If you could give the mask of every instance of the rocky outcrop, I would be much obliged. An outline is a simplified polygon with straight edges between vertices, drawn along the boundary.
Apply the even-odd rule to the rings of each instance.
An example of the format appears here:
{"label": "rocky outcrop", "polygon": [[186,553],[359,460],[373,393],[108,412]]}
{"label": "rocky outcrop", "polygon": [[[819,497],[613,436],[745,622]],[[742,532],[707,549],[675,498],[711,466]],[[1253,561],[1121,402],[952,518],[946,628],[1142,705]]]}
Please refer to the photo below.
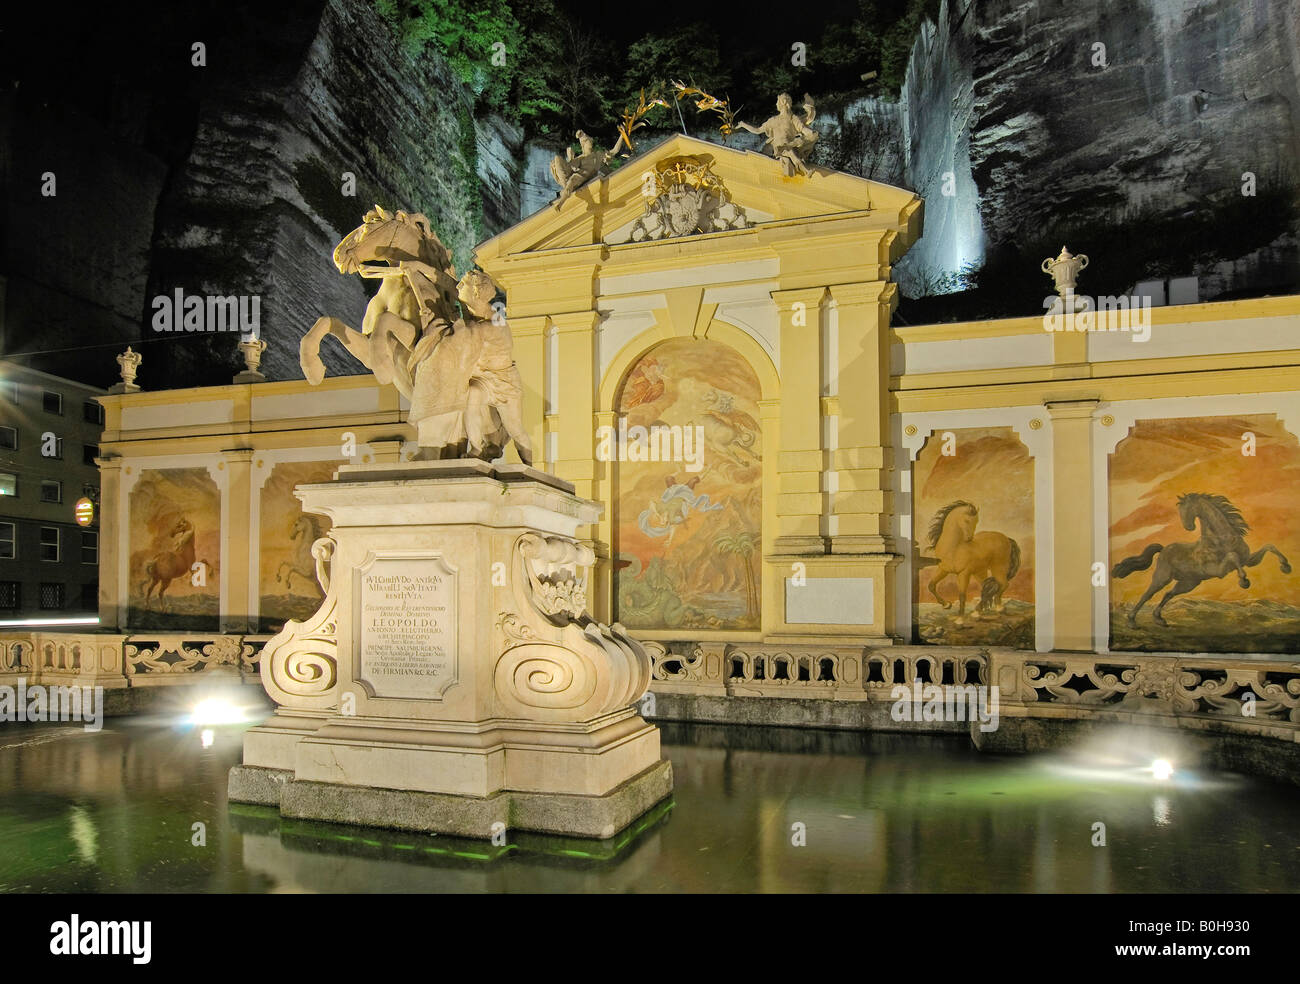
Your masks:
{"label": "rocky outcrop", "polygon": [[[174,293],[260,297],[260,332],[269,344],[261,365],[268,378],[299,378],[297,339],[324,313],[358,324],[368,296],[360,278],[340,276],[329,261],[333,247],[373,204],[425,212],[464,269],[477,242],[518,219],[521,133],[502,119],[476,115],[473,95],[435,54],[411,55],[366,0],[288,0],[275,6],[235,3],[198,14],[151,7],[157,69],[146,79],[116,56],[128,40],[106,7],[66,42],[67,86],[51,94],[40,58],[13,72],[19,82],[0,102],[6,172],[30,177],[6,183],[12,224],[2,229],[8,278],[3,320],[6,353],[101,344],[104,348],[46,357],[39,367],[106,385],[117,377],[113,354],[130,341],[146,356],[139,377],[145,388],[228,382],[241,365],[236,334],[158,334],[151,329],[152,297]],[[323,353],[331,372],[361,372],[362,368],[330,343]],[[48,169],[57,172],[59,197],[41,198],[36,177]],[[189,44],[198,37],[206,43],[206,63],[192,65]],[[90,65],[105,44],[115,52]]]}
{"label": "rocky outcrop", "polygon": [[[394,42],[390,29],[370,6],[345,0],[327,0],[296,71],[276,85],[252,86],[229,92],[207,105],[189,158],[162,212],[152,282],[161,293],[179,287],[204,293],[261,295],[261,330],[269,345],[261,365],[268,378],[298,378],[297,342],[318,316],[330,314],[358,326],[368,298],[361,278],[340,276],[329,260],[333,247],[373,203],[426,213],[462,269],[469,263],[473,245],[487,233],[512,223],[518,212],[517,154],[522,135],[499,119],[475,120],[472,94],[433,55],[412,56]],[[330,343],[321,352],[331,372],[362,372],[362,368]]]}
{"label": "rocky outcrop", "polygon": [[[1199,274],[1203,297],[1294,280],[1298,259],[1293,216],[1286,216],[1300,173],[1300,16],[1294,0],[1263,0],[1247,5],[1230,0],[1140,0],[1121,5],[1092,0],[1064,4],[1039,0],[944,0],[937,26],[927,25],[916,42],[903,93],[908,141],[907,183],[926,195],[926,233],[906,263],[913,274],[932,264],[957,274],[957,264],[976,253],[970,244],[974,197],[962,194],[966,172],[972,177],[982,234],[990,247],[1026,246],[1069,233],[1072,247],[1087,249],[1089,236],[1112,255],[1093,250],[1092,284],[1105,277],[1118,290],[1148,276]],[[934,193],[936,175],[950,170],[956,174],[956,195],[950,200]],[[1242,192],[1253,174],[1255,202]]]}

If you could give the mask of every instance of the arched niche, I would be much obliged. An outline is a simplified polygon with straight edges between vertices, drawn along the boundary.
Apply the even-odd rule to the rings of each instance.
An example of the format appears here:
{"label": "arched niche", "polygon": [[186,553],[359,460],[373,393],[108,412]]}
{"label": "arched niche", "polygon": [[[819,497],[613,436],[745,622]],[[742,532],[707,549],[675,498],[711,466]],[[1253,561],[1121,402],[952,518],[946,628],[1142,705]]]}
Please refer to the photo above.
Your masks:
{"label": "arched niche", "polygon": [[1036,588],[1035,459],[1013,426],[936,428],[926,437],[912,465],[913,581],[912,585],[914,641],[925,645],[995,645],[1026,649],[1035,648]]}
{"label": "arched niche", "polygon": [[686,336],[659,341],[608,374],[619,381],[604,404],[611,412],[597,437],[597,455],[611,463],[614,618],[630,628],[652,631],[757,631],[761,623],[763,441],[760,405],[766,397],[762,379],[745,353],[717,338]]}

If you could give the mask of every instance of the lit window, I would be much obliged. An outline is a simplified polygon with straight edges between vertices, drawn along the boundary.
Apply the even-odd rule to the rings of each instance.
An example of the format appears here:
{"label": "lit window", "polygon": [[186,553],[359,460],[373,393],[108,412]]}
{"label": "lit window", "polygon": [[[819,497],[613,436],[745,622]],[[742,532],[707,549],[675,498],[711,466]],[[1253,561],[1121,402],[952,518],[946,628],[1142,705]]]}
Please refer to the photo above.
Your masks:
{"label": "lit window", "polygon": [[13,473],[5,472],[0,472],[0,496],[17,496],[18,492],[17,475]]}
{"label": "lit window", "polygon": [[98,562],[98,533],[94,531],[81,531],[81,563],[93,565]]}
{"label": "lit window", "polygon": [[16,558],[16,525],[11,522],[0,522],[0,560],[11,560]]}
{"label": "lit window", "polygon": [[17,381],[4,380],[0,382],[0,392],[7,401],[16,405],[19,401],[19,389]]}
{"label": "lit window", "polygon": [[40,501],[47,503],[58,503],[62,502],[62,483],[54,480],[41,480]]}
{"label": "lit window", "polygon": [[56,527],[40,527],[40,548],[42,561],[57,562],[60,558],[60,530]]}

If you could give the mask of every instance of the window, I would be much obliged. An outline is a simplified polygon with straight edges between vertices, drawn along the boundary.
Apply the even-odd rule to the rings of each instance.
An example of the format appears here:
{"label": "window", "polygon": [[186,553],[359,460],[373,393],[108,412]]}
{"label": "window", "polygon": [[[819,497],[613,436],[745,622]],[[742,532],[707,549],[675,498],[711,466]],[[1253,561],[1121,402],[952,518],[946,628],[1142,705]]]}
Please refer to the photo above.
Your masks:
{"label": "window", "polygon": [[99,454],[99,448],[97,444],[85,444],[83,447],[83,464],[92,467],[96,467],[95,459]]}
{"label": "window", "polygon": [[49,391],[43,391],[43,407],[45,412],[53,414],[62,415],[63,411],[62,402],[62,396],[57,393]]}
{"label": "window", "polygon": [[61,583],[41,583],[39,587],[40,609],[45,610],[61,610],[64,606],[65,586]]}
{"label": "window", "polygon": [[98,587],[96,583],[83,583],[81,589],[80,610],[87,612],[94,612],[98,610]]}
{"label": "window", "polygon": [[14,427],[0,426],[0,449],[9,450],[18,450],[18,433]]}
{"label": "window", "polygon": [[9,472],[0,472],[0,496],[17,496],[18,492],[17,475]]}
{"label": "window", "polygon": [[104,422],[104,408],[96,402],[88,400],[83,403],[83,417],[86,422],[103,426]]}
{"label": "window", "polygon": [[19,389],[17,381],[4,380],[0,382],[0,391],[7,401],[15,405],[19,403]]}
{"label": "window", "polygon": [[0,610],[12,611],[21,608],[21,582],[7,581],[0,581]]}
{"label": "window", "polygon": [[16,558],[16,525],[11,522],[0,522],[0,559],[11,560]]}
{"label": "window", "polygon": [[60,558],[60,530],[56,527],[44,527],[40,527],[40,548],[42,561],[58,562]]}
{"label": "window", "polygon": [[50,460],[62,460],[63,456],[63,438],[55,438],[53,449],[53,453],[49,455],[44,454],[47,446],[43,440],[42,444],[42,456]]}
{"label": "window", "polygon": [[62,482],[53,480],[41,480],[40,501],[47,503],[58,503],[62,502]]}
{"label": "window", "polygon": [[98,560],[98,533],[94,531],[81,531],[81,563],[95,565]]}

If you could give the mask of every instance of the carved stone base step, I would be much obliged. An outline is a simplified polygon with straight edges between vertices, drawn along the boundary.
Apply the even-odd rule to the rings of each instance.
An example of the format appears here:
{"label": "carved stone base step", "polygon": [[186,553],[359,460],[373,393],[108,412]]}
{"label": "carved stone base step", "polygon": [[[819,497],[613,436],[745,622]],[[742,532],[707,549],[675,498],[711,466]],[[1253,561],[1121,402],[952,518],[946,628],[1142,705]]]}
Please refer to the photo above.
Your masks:
{"label": "carved stone base step", "polygon": [[230,800],[278,807],[283,816],[308,820],[488,839],[506,829],[602,839],[613,837],[672,794],[673,782],[671,763],[664,759],[601,796],[505,791],[484,798],[409,790],[369,788],[340,784],[295,780],[288,771],[237,765],[230,773]]}

